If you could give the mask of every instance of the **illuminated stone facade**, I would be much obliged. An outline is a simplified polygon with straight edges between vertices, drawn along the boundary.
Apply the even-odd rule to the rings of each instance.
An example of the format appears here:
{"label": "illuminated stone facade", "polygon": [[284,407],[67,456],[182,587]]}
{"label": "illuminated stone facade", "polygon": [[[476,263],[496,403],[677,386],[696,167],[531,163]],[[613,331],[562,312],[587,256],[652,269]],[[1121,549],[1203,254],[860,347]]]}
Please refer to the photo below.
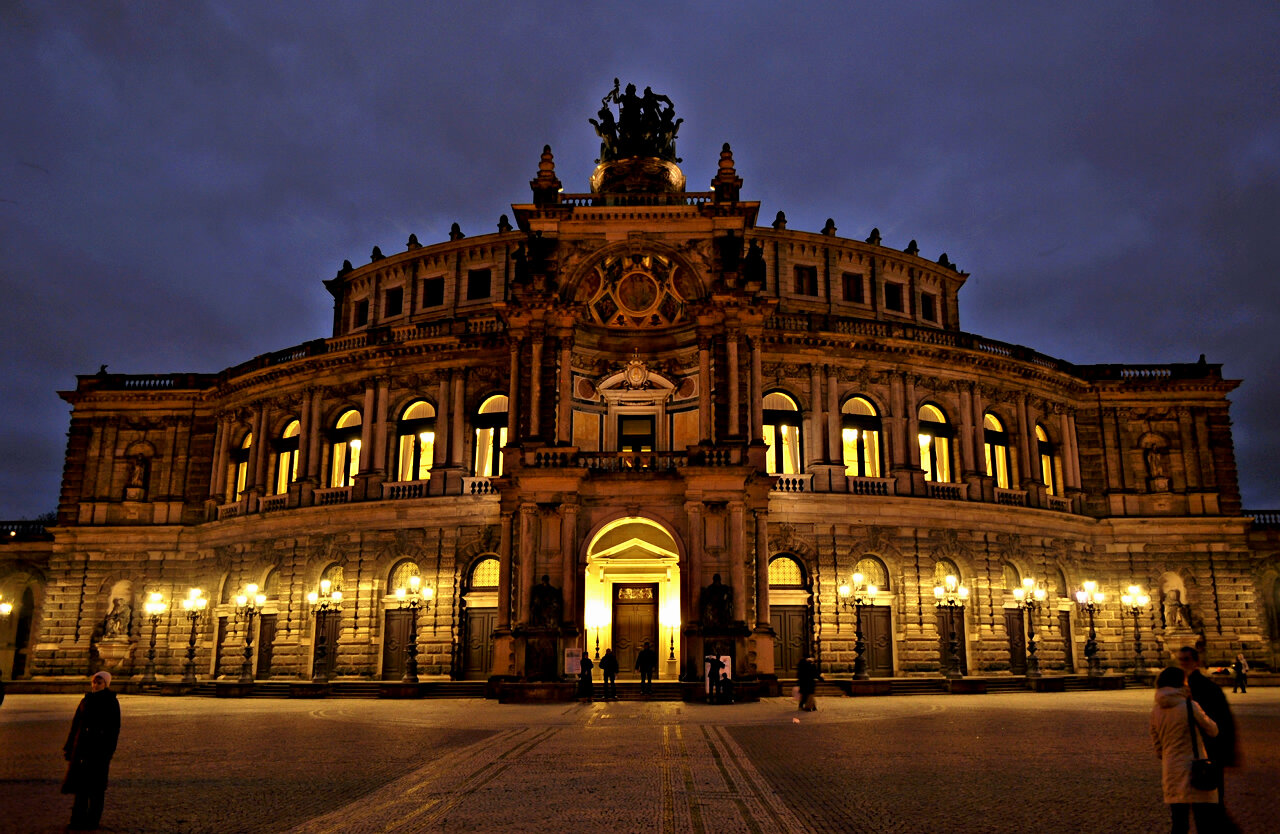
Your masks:
{"label": "illuminated stone facade", "polygon": [[[939,675],[952,661],[945,633],[953,622],[963,671],[971,675],[1021,674],[1026,668],[1025,616],[1011,590],[1030,577],[1046,594],[1033,622],[1044,672],[1084,671],[1088,624],[1071,596],[1088,579],[1107,595],[1096,615],[1101,665],[1112,672],[1134,668],[1133,616],[1121,617],[1120,589],[1138,583],[1153,599],[1138,619],[1148,666],[1181,644],[1203,641],[1215,664],[1243,650],[1254,663],[1276,661],[1277,539],[1241,512],[1227,396],[1235,386],[1215,364],[1081,366],[961,331],[958,295],[968,276],[946,260],[835,234],[789,230],[783,217],[760,227],[726,145],[708,192],[688,192],[672,162],[602,158],[594,193],[564,194],[546,148],[526,202],[493,233],[419,245],[342,270],[325,284],[334,299],[334,334],[212,374],[82,376],[64,398],[73,406],[59,514],[47,540],[25,528],[0,550],[6,600],[32,590],[24,646],[10,617],[4,671],[37,676],[78,675],[97,665],[140,675],[151,631],[141,607],[154,590],[172,603],[158,623],[160,677],[181,675],[189,627],[173,600],[200,586],[211,602],[196,631],[199,677],[238,675],[244,635],[233,598],[251,582],[266,596],[252,659],[259,679],[310,679],[319,661],[337,678],[400,679],[408,622],[393,589],[415,571],[435,597],[418,618],[419,667],[425,677],[558,679],[569,649],[615,647],[629,673],[642,638],[659,644],[660,678],[699,676],[704,654],[730,655],[736,676],[789,677],[807,652],[837,677],[854,666],[854,617],[837,590],[856,570],[879,588],[862,616],[871,676]],[[317,662],[316,616],[306,597],[327,577],[345,595]],[[935,610],[935,585],[951,574],[970,592],[962,616],[948,621]]]}

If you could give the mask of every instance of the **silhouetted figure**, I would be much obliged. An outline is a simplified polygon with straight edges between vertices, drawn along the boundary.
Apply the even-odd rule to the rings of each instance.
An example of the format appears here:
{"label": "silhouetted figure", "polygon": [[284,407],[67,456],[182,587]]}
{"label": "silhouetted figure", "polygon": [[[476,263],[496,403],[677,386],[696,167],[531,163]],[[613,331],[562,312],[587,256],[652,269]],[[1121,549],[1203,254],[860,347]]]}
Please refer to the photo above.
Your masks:
{"label": "silhouetted figure", "polygon": [[600,667],[602,671],[603,683],[603,697],[607,700],[617,700],[616,679],[619,669],[619,664],[616,656],[610,646],[600,661]]}
{"label": "silhouetted figure", "polygon": [[708,703],[714,704],[719,702],[722,689],[722,672],[726,665],[715,655],[706,656],[707,668],[708,694]]}
{"label": "silhouetted figure", "polygon": [[594,665],[588,653],[584,650],[581,660],[579,679],[579,698],[585,701],[591,701],[593,697],[593,691],[592,672]]}
{"label": "silhouetted figure", "polygon": [[731,624],[732,616],[733,592],[731,588],[721,583],[721,575],[717,573],[713,575],[712,584],[702,589],[700,604],[700,611],[703,627],[723,627]]}
{"label": "silhouetted figure", "polygon": [[1233,687],[1232,692],[1235,693],[1238,689],[1242,694],[1247,692],[1247,682],[1248,664],[1242,654],[1238,654],[1232,666],[1233,672]]}
{"label": "silhouetted figure", "polygon": [[71,729],[64,747],[64,755],[69,764],[61,791],[74,795],[70,829],[97,829],[100,823],[108,779],[110,761],[116,749],[120,727],[120,708],[115,693],[109,689],[111,674],[101,670],[91,677],[90,692],[85,695],[76,710]]}
{"label": "silhouetted figure", "polygon": [[658,665],[658,656],[656,651],[651,647],[649,642],[645,641],[642,649],[637,656],[636,670],[639,672],[641,689],[642,694],[653,694],[653,681]]}
{"label": "silhouetted figure", "polygon": [[799,707],[803,711],[817,711],[815,691],[817,682],[820,677],[820,671],[813,657],[807,657],[799,663],[797,671],[798,685],[801,697]]}
{"label": "silhouetted figure", "polygon": [[543,575],[539,584],[532,588],[530,608],[530,626],[534,627],[551,628],[559,625],[563,608],[563,596],[560,589],[549,584],[549,575]]}

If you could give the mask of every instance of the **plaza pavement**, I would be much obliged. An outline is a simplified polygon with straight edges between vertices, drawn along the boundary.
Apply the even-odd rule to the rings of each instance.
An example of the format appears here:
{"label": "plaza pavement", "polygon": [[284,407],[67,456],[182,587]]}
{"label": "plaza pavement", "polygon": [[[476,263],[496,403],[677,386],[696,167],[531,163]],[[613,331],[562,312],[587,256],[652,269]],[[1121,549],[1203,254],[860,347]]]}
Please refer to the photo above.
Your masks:
{"label": "plaza pavement", "polygon": [[[603,832],[981,832],[1160,832],[1169,828],[1147,726],[1152,693],[1129,691],[821,699],[818,713],[798,713],[788,698],[731,706],[632,701],[524,706],[477,700],[239,700],[122,696],[123,730],[107,795],[104,830],[114,832]],[[11,694],[0,709],[0,832],[60,832],[68,816],[70,798],[57,793],[65,766],[60,752],[77,696]],[[1280,689],[1258,689],[1231,699],[1242,733],[1246,767],[1228,772],[1228,806],[1247,832],[1280,831]]]}

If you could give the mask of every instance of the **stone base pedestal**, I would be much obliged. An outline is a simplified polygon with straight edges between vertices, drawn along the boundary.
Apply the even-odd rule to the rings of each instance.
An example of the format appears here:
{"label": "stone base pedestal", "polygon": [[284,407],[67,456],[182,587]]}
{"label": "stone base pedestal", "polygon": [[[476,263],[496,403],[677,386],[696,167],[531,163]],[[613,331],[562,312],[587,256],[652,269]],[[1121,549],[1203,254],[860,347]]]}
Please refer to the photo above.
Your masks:
{"label": "stone base pedestal", "polygon": [[217,681],[215,684],[215,696],[221,698],[232,698],[245,697],[252,693],[254,686],[252,683],[241,683],[234,681]]}
{"label": "stone base pedestal", "polygon": [[1125,688],[1125,681],[1123,676],[1099,676],[1091,678],[1086,678],[1087,685],[1090,689],[1105,690],[1121,690]]}
{"label": "stone base pedestal", "polygon": [[1041,677],[1029,679],[1030,688],[1036,692],[1065,692],[1065,678],[1061,677]]}
{"label": "stone base pedestal", "polygon": [[575,700],[577,688],[575,682],[503,682],[497,686],[497,698],[500,703],[534,703],[567,702]]}
{"label": "stone base pedestal", "polygon": [[852,680],[840,683],[841,688],[850,696],[878,696],[891,694],[891,682],[886,679],[871,679],[869,680]]}
{"label": "stone base pedestal", "polygon": [[986,694],[987,690],[987,682],[983,680],[979,680],[960,678],[947,679],[947,691],[951,694]]}
{"label": "stone base pedestal", "polygon": [[289,682],[289,698],[316,698],[325,697],[330,694],[330,685],[326,683],[304,682]]}
{"label": "stone base pedestal", "polygon": [[423,697],[420,683],[386,682],[382,682],[379,686],[379,698],[396,699],[406,699]]}

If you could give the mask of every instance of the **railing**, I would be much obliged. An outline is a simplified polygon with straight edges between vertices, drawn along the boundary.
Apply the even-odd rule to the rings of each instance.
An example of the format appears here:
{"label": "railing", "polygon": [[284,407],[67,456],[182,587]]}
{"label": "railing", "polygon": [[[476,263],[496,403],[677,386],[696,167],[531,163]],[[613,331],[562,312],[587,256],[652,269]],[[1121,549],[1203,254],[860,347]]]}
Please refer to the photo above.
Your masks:
{"label": "railing", "polygon": [[1068,513],[1072,511],[1072,504],[1071,499],[1057,496],[1046,496],[1048,507],[1050,510]]}
{"label": "railing", "polygon": [[596,472],[659,471],[673,471],[688,464],[688,458],[686,454],[666,452],[633,453],[628,452],[616,453],[580,453],[575,456],[575,465]]}
{"label": "railing", "polygon": [[1253,526],[1261,528],[1280,528],[1280,510],[1244,510],[1244,515],[1253,518]]}
{"label": "railing", "polygon": [[266,496],[262,498],[259,507],[259,512],[264,513],[287,509],[288,505],[288,494],[280,494],[278,495]]}
{"label": "railing", "polygon": [[463,477],[462,482],[462,494],[478,496],[487,495],[497,495],[498,491],[489,477]]}
{"label": "railing", "polygon": [[314,496],[316,505],[321,506],[328,506],[349,503],[351,499],[352,489],[350,486],[315,490]]}
{"label": "railing", "polygon": [[385,482],[382,486],[382,499],[393,500],[422,498],[427,495],[428,480],[424,480],[419,481],[399,482]]}
{"label": "railing", "polygon": [[221,520],[241,516],[243,509],[243,501],[235,501],[237,502],[220,505],[217,509],[217,519]]}
{"label": "railing", "polygon": [[701,206],[714,201],[714,192],[681,192],[679,193],[633,194],[624,193],[602,194],[560,194],[558,201],[559,206],[578,207],[646,207],[669,206]]}
{"label": "railing", "polygon": [[807,474],[790,474],[777,476],[777,479],[773,487],[774,491],[793,493],[812,492],[812,473]]}
{"label": "railing", "polygon": [[849,492],[856,495],[873,496],[889,496],[894,494],[893,479],[852,476],[847,476]]}
{"label": "railing", "polygon": [[1023,507],[1027,505],[1027,492],[1022,490],[1014,490],[1010,489],[996,488],[995,493],[996,502],[1002,505]]}
{"label": "railing", "polygon": [[962,485],[946,483],[926,482],[929,497],[947,500],[963,500]]}
{"label": "railing", "polygon": [[0,541],[21,538],[47,538],[46,522],[18,520],[0,522]]}

